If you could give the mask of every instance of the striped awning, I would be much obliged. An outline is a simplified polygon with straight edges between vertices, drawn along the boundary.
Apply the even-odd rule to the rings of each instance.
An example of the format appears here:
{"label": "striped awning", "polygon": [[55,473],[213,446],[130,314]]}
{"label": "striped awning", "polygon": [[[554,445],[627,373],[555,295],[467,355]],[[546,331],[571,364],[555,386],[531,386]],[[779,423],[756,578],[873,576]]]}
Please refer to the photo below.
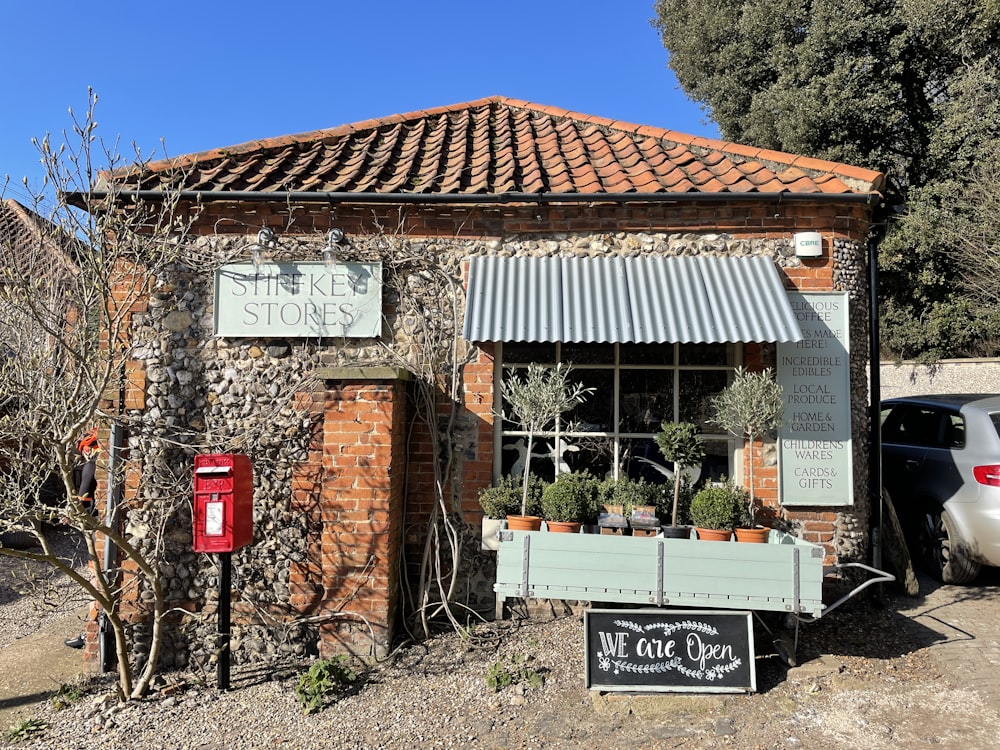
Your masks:
{"label": "striped awning", "polygon": [[471,260],[463,336],[469,341],[629,343],[790,342],[800,340],[802,336],[774,262],[768,257],[612,257],[476,257]]}

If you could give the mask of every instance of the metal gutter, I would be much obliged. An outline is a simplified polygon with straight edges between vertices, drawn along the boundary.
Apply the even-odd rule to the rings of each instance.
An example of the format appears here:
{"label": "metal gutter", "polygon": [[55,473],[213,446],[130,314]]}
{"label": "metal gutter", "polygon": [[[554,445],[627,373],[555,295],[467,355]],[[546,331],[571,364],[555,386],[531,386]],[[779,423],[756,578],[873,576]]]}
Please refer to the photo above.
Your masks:
{"label": "metal gutter", "polygon": [[883,197],[878,193],[816,193],[760,192],[708,193],[695,192],[673,193],[664,192],[650,193],[536,193],[514,192],[494,194],[444,194],[357,192],[289,191],[248,191],[184,190],[171,193],[159,190],[132,190],[110,191],[68,192],[65,196],[72,206],[84,207],[84,197],[96,200],[118,197],[127,199],[152,201],[161,200],[169,194],[184,201],[219,202],[352,203],[393,204],[525,204],[630,203],[801,202],[877,204]]}

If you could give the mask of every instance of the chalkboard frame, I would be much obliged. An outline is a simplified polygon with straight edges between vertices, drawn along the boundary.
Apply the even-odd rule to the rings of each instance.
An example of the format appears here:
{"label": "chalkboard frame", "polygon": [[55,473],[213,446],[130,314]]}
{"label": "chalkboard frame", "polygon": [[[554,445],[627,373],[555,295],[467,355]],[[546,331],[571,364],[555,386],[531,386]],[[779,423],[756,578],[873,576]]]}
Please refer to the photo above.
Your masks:
{"label": "chalkboard frame", "polygon": [[[609,692],[674,692],[735,693],[756,692],[756,678],[752,612],[727,610],[647,608],[643,609],[589,609],[584,613],[585,647],[585,684],[588,689]],[[690,644],[676,652],[663,637],[683,633],[686,644],[690,638]],[[691,649],[704,656],[706,652],[718,651],[701,661],[691,658]],[[647,633],[657,633],[661,638],[644,638]]]}

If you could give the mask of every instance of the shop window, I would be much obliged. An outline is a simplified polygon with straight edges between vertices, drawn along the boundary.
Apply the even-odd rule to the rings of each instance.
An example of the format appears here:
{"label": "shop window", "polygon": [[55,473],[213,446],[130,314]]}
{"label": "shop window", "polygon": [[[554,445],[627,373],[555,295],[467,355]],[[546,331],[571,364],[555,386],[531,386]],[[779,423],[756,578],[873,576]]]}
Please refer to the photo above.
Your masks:
{"label": "shop window", "polygon": [[[653,464],[669,467],[661,456],[653,438],[664,422],[689,421],[699,425],[707,454],[699,473],[699,482],[733,476],[737,441],[709,422],[711,398],[727,385],[739,353],[735,345],[554,344],[516,344],[499,346],[496,378],[505,377],[533,363],[555,366],[558,362],[572,366],[571,379],[595,390],[586,401],[533,439],[531,472],[551,481],[559,472],[587,470],[600,477],[623,475],[660,482],[664,477]],[[507,417],[498,420],[498,471],[503,475],[521,475],[526,457],[526,433]],[[502,414],[509,415],[503,404],[497,404]]]}

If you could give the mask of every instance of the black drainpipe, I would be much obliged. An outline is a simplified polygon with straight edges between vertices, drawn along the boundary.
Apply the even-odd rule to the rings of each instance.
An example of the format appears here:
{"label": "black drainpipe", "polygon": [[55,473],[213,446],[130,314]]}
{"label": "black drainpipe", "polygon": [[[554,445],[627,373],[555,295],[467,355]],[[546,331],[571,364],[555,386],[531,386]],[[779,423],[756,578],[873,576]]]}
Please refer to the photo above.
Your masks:
{"label": "black drainpipe", "polygon": [[872,566],[881,570],[882,556],[883,509],[881,463],[880,350],[880,340],[878,298],[878,243],[875,237],[871,236],[868,241],[869,287],[869,346],[870,438],[869,478],[872,507],[876,515],[876,522],[872,530]]}
{"label": "black drainpipe", "polygon": [[517,192],[493,194],[443,194],[358,192],[284,191],[265,192],[251,191],[182,190],[171,193],[158,190],[95,190],[87,192],[71,192],[65,194],[69,204],[85,209],[87,202],[115,197],[124,199],[158,201],[169,195],[187,201],[222,202],[343,203],[397,204],[475,204],[482,205],[527,203],[525,204],[670,203],[775,202],[779,203],[806,202],[829,203],[877,203],[880,197],[877,193],[789,193],[785,192],[683,193],[610,193],[591,194],[571,193],[527,193]]}

